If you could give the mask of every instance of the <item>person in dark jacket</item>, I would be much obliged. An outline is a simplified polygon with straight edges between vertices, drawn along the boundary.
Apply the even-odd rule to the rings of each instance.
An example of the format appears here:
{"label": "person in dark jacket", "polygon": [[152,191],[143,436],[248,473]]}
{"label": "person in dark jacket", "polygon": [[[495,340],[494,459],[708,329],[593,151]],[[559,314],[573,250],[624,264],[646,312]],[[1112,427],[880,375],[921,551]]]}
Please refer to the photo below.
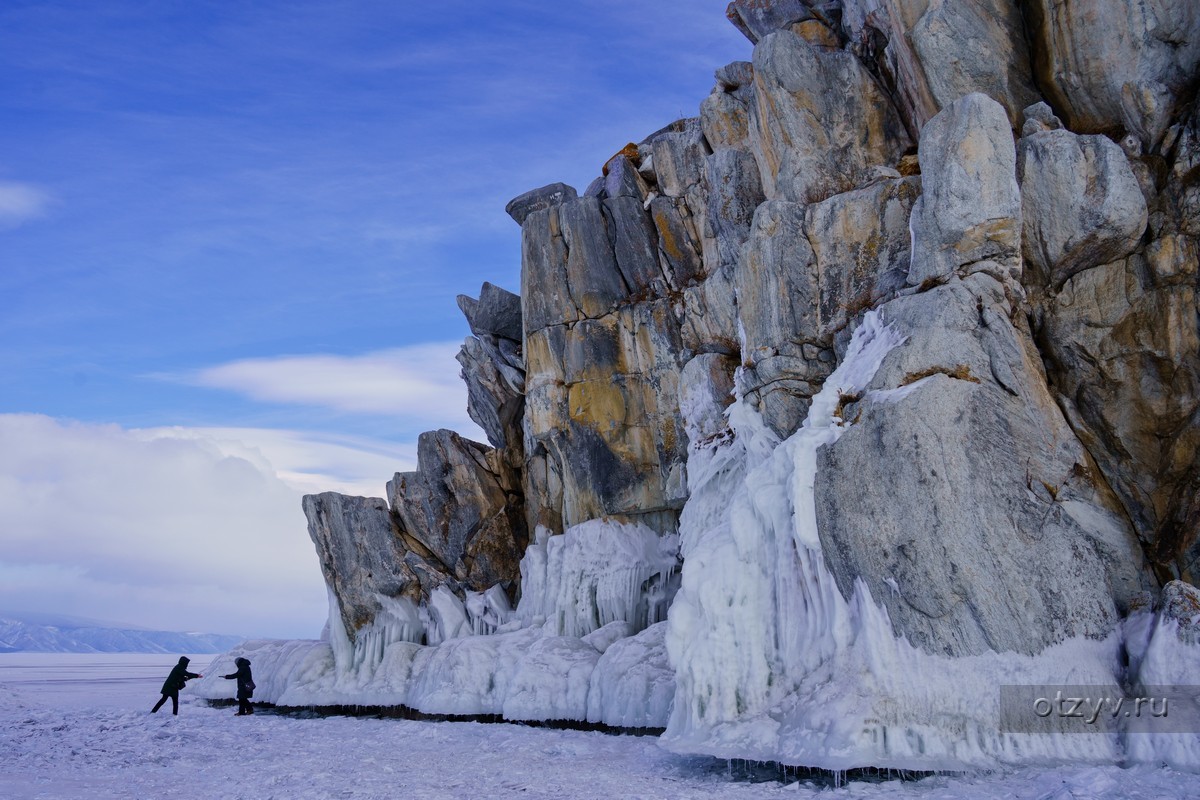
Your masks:
{"label": "person in dark jacket", "polygon": [[254,713],[250,702],[255,686],[252,676],[249,660],[243,657],[239,657],[234,660],[238,671],[221,677],[228,679],[237,679],[237,698],[239,703],[237,715],[246,715]]}
{"label": "person in dark jacket", "polygon": [[202,677],[202,674],[187,672],[189,661],[188,657],[180,657],[179,661],[169,674],[161,689],[162,696],[152,709],[152,713],[157,712],[169,697],[172,701],[173,714],[178,715],[178,699],[179,691],[183,689],[187,680]]}

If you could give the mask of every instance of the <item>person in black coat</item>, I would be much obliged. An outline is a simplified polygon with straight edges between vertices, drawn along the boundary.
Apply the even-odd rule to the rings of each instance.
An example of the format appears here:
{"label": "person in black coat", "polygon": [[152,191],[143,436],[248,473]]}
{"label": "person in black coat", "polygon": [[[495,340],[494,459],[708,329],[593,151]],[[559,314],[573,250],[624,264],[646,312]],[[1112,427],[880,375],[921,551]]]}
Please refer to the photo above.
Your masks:
{"label": "person in black coat", "polygon": [[237,715],[245,715],[254,713],[250,702],[255,686],[252,676],[249,660],[243,657],[239,657],[234,660],[238,671],[221,677],[228,679],[237,679],[237,698],[239,703]]}
{"label": "person in black coat", "polygon": [[201,674],[193,673],[186,671],[190,660],[186,657],[180,657],[179,661],[169,674],[161,689],[162,696],[152,709],[152,713],[157,712],[169,697],[172,701],[173,714],[178,715],[178,699],[179,691],[183,689],[187,680],[202,677]]}

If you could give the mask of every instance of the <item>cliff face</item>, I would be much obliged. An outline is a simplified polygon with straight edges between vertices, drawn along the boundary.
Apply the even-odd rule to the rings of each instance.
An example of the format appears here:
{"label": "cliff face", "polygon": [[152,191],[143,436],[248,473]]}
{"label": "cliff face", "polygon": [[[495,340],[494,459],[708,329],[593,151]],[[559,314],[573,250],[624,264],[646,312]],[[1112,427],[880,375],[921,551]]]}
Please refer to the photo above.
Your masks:
{"label": "cliff face", "polygon": [[[962,730],[987,730],[987,712],[926,699],[879,673],[919,663],[961,700],[972,686],[956,663],[1015,682],[1134,683],[1140,658],[1122,673],[1123,620],[1171,579],[1200,579],[1200,347],[1197,294],[1200,217],[1200,6],[1163,0],[1105,0],[1085,5],[1036,0],[736,0],[727,15],[755,43],[753,61],[722,66],[697,118],[680,120],[615,154],[585,192],[557,183],[515,198],[507,209],[522,228],[521,297],[485,283],[479,298],[459,297],[473,334],[460,353],[472,416],[487,433],[492,448],[441,431],[421,437],[419,469],[388,484],[388,502],[319,494],[304,505],[334,599],[331,621],[359,651],[366,638],[434,643],[498,629],[514,641],[536,626],[576,643],[608,623],[604,644],[563,644],[594,696],[564,712],[514,700],[513,714],[613,721],[600,697],[643,668],[656,675],[639,697],[662,712],[637,724],[666,724],[662,685],[672,694],[666,740],[673,749],[837,767],[887,764],[947,767],[1053,757],[1118,758],[1119,742],[1072,753],[989,739],[958,747],[941,721],[959,714]],[[824,737],[822,707],[864,725]],[[1074,642],[1072,679],[1045,666]],[[608,560],[625,588],[579,565]],[[853,703],[837,690],[839,669],[860,687]],[[927,738],[921,747],[897,742],[896,730]],[[1200,766],[1199,742],[1179,762]],[[683,587],[671,564],[678,545]]]}

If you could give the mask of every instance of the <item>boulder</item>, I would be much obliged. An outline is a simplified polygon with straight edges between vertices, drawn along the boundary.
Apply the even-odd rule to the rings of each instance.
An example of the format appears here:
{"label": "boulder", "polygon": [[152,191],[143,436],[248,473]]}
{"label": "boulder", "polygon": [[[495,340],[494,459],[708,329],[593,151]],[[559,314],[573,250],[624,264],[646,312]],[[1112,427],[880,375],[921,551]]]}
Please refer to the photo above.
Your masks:
{"label": "boulder", "polygon": [[1137,180],[1121,148],[1104,135],[1078,136],[1066,130],[1047,130],[1020,139],[1018,161],[1023,219],[1023,251],[1027,267],[1036,271],[1042,281],[1057,287],[1081,269],[1122,259],[1136,248],[1147,225],[1147,206]]}
{"label": "boulder", "polygon": [[1028,136],[1042,131],[1059,130],[1064,127],[1060,119],[1054,114],[1052,109],[1044,102],[1039,102],[1028,107],[1023,111],[1024,121],[1021,131],[1021,136]]}
{"label": "boulder", "polygon": [[1021,198],[1016,179],[1016,154],[1009,122],[1002,106],[978,92],[965,96],[937,114],[922,130],[919,151],[921,171],[922,194],[912,211],[912,250],[908,284],[918,286],[943,282],[956,272],[986,269],[1007,277],[1020,278]]}
{"label": "boulder", "polygon": [[734,0],[727,6],[726,17],[753,43],[757,43],[763,38],[776,31],[790,28],[792,24],[813,18],[812,3],[801,0]]}
{"label": "boulder", "polygon": [[751,85],[753,80],[753,66],[751,62],[743,61],[736,61],[715,70],[715,77],[718,86],[725,92],[731,92],[739,88]]}
{"label": "boulder", "polygon": [[529,214],[552,207],[576,198],[578,192],[572,187],[562,183],[553,183],[548,185],[526,192],[513,199],[506,205],[505,210],[519,225],[523,225]]}
{"label": "boulder", "polygon": [[603,178],[604,184],[604,196],[610,198],[635,198],[640,202],[644,201],[648,193],[648,186],[628,156],[624,154],[617,154],[605,165]]}
{"label": "boulder", "polygon": [[472,321],[472,331],[478,334],[490,334],[519,342],[522,336],[521,300],[519,296],[493,284],[485,281],[481,287],[477,311]]}

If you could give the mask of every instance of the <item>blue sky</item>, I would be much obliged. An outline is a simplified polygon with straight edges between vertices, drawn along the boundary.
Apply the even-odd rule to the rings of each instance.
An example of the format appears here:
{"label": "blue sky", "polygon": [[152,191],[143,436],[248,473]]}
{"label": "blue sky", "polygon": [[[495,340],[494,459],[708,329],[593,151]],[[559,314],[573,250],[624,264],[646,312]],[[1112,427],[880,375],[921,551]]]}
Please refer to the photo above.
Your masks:
{"label": "blue sky", "polygon": [[510,197],[558,179],[583,189],[613,152],[681,116],[695,115],[719,65],[749,57],[751,46],[724,18],[724,1],[439,2],[5,2],[0,4],[0,416],[0,607],[113,618],[147,626],[275,636],[316,636],[324,619],[325,593],[299,508],[300,493],[330,489],[378,495],[395,471],[413,468],[415,437],[424,430],[447,426],[482,439],[467,417],[454,353],[468,331],[453,299],[488,280],[515,290],[519,284],[519,228],[502,210]]}

